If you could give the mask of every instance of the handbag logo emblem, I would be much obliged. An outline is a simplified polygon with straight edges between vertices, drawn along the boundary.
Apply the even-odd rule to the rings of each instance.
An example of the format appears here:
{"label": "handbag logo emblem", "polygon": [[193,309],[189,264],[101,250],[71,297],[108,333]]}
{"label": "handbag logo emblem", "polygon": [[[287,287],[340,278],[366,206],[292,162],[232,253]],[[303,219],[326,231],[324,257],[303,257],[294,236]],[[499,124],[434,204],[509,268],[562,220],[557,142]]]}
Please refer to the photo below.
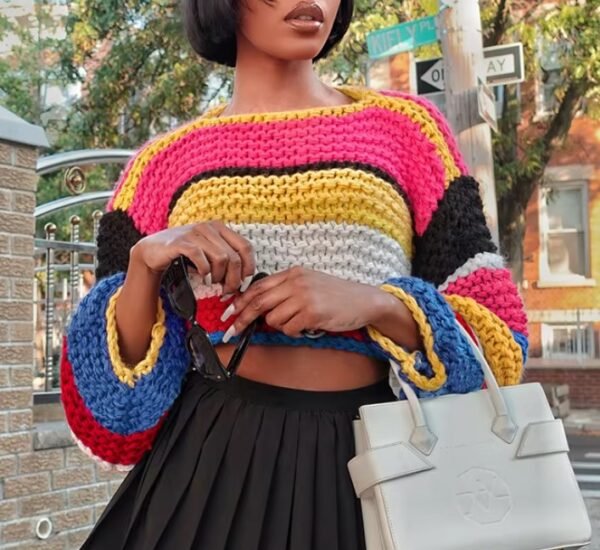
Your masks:
{"label": "handbag logo emblem", "polygon": [[480,524],[488,524],[500,522],[505,518],[512,506],[512,500],[509,488],[505,481],[494,471],[481,468],[472,468],[457,476],[457,489],[455,495],[458,506],[464,517]]}

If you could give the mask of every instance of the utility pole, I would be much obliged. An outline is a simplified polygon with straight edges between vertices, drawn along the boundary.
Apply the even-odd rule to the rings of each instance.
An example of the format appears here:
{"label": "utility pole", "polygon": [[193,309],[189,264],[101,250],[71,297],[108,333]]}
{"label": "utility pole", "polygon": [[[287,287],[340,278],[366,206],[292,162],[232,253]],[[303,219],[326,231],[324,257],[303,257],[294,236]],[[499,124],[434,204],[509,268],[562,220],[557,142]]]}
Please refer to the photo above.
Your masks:
{"label": "utility pole", "polygon": [[478,115],[478,77],[485,83],[485,74],[480,9],[478,0],[440,0],[440,12],[438,18],[438,31],[441,42],[444,62],[445,95],[448,120],[457,138],[459,147],[473,176],[479,182],[487,220],[495,244],[499,244],[497,208],[494,177],[494,167],[490,126]]}

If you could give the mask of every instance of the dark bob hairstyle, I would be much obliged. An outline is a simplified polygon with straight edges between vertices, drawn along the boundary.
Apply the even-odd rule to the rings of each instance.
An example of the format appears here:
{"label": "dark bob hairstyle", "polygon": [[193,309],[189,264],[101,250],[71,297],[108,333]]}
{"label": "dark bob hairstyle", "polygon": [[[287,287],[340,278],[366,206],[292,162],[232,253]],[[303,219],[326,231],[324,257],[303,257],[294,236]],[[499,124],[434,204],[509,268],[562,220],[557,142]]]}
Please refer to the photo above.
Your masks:
{"label": "dark bob hairstyle", "polygon": [[[238,7],[240,0],[181,0],[181,7],[185,32],[190,43],[195,52],[205,59],[229,66],[235,66],[236,58],[236,30],[239,19],[238,14]],[[323,49],[316,57],[315,61],[326,56],[330,51],[344,36],[352,20],[354,0],[341,0],[340,7],[330,35]]]}

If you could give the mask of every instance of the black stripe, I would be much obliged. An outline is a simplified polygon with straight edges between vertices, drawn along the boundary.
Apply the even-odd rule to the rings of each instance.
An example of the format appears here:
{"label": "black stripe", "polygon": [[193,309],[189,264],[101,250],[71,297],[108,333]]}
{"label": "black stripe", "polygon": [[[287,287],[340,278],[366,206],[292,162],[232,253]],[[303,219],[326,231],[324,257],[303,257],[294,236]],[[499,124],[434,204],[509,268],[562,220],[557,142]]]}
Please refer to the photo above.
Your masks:
{"label": "black stripe", "polygon": [[96,281],[115,273],[127,271],[129,260],[129,252],[131,247],[144,236],[135,227],[132,219],[123,210],[114,210],[104,214],[100,220],[97,241],[98,250],[97,254]]}
{"label": "black stripe", "polygon": [[412,275],[431,282],[438,286],[442,283],[463,264],[477,253],[497,251],[486,223],[478,184],[471,176],[461,176],[452,182],[440,201],[431,221],[424,234],[420,237],[414,236],[415,254],[412,266]]}
{"label": "black stripe", "polygon": [[308,171],[324,171],[334,169],[350,169],[363,171],[371,174],[389,184],[403,199],[408,208],[412,221],[414,218],[409,198],[396,180],[385,171],[371,165],[362,163],[340,162],[321,162],[280,168],[254,167],[237,167],[221,168],[200,173],[192,177],[175,192],[169,203],[169,216],[180,197],[192,185],[202,179],[225,177],[242,177],[271,176],[278,177],[286,175],[291,175]]}

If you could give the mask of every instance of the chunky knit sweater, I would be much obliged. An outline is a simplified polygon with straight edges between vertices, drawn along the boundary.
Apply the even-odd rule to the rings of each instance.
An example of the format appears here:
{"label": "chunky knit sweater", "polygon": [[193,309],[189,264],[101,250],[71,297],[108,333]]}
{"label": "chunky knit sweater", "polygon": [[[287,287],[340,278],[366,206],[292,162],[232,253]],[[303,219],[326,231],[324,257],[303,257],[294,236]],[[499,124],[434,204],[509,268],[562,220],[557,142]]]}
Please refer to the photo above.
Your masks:
{"label": "chunky knit sweater", "polygon": [[[380,286],[403,301],[413,314],[424,341],[424,352],[408,353],[371,327],[344,333],[327,333],[317,338],[291,338],[265,325],[259,327],[252,343],[333,348],[399,362],[406,379],[422,396],[471,391],[482,387],[482,371],[455,323],[456,315],[474,331],[501,385],[518,383],[526,354],[526,319],[518,292],[492,241],[485,221],[477,184],[469,175],[447,125],[437,109],[419,97],[342,87],[351,104],[278,113],[219,116],[222,106],[143,145],[126,166],[99,226],[97,282],[80,304],[70,324],[64,343],[61,365],[62,398],[69,426],[80,447],[104,464],[127,470],[147,452],[179,392],[190,360],[184,344],[186,328],[162,294],[147,356],[137,365],[125,365],[119,355],[114,309],[128,264],[129,248],[142,237],[170,227],[219,219],[253,243],[259,270],[272,273],[299,265],[361,283]],[[198,302],[198,321],[208,332],[216,345],[235,318],[222,322],[220,318],[228,303],[221,303],[221,285],[205,286],[196,279],[194,286]]]}

